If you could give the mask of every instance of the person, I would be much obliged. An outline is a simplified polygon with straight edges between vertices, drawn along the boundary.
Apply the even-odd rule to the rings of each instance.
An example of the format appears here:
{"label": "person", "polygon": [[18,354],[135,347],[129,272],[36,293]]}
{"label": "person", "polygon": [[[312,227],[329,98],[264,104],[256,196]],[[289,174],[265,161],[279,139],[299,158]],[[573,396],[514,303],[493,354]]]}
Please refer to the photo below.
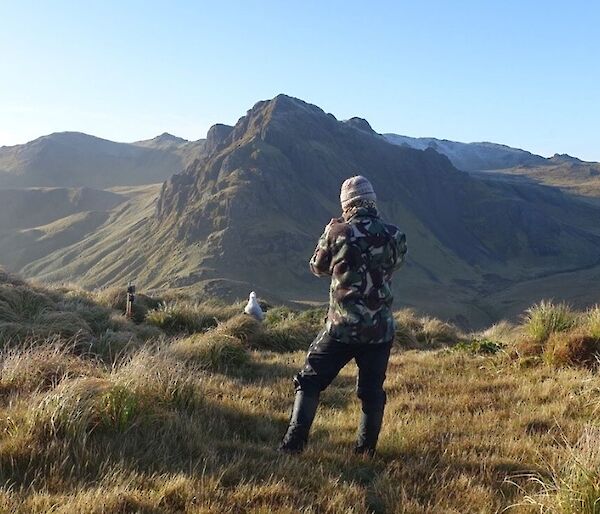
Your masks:
{"label": "person", "polygon": [[379,216],[376,205],[376,195],[370,182],[364,176],[353,176],[342,183],[340,198],[343,213],[342,218],[331,220],[320,238],[310,264],[311,271],[318,276],[331,276],[329,307],[325,326],[310,345],[304,366],[294,378],[296,394],[288,429],[278,449],[282,453],[301,453],[306,446],[310,429],[318,407],[320,393],[328,386],[346,364],[354,358],[358,366],[357,395],[363,404],[355,453],[373,456],[382,424],[386,397],[383,385],[394,334],[394,320],[391,308],[392,303],[391,282],[392,274],[403,264],[407,250],[405,235],[397,227],[385,223]]}

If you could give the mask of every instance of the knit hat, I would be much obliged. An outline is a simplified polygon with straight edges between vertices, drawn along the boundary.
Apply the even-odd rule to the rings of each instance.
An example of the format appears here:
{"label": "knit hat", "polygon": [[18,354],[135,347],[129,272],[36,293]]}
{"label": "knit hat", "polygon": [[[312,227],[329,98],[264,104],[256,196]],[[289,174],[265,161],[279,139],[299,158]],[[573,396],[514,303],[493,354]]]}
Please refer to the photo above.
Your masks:
{"label": "knit hat", "polygon": [[349,207],[355,200],[365,200],[375,202],[376,200],[376,196],[372,186],[368,179],[360,175],[357,176],[354,176],[344,181],[341,187],[340,199],[343,211],[344,210]]}

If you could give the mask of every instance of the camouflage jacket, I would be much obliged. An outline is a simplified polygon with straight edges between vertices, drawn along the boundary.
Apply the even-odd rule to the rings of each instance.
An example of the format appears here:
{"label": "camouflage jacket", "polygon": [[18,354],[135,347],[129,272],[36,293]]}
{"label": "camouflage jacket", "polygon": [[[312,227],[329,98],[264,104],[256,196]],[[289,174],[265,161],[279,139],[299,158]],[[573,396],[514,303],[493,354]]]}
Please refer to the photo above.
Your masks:
{"label": "camouflage jacket", "polygon": [[316,250],[310,261],[311,271],[318,276],[331,276],[330,302],[326,325],[329,334],[343,342],[352,343],[380,343],[392,341],[394,332],[394,321],[391,309],[393,298],[391,292],[391,274],[402,265],[407,249],[405,235],[396,227],[383,222],[374,208],[361,208],[348,220],[332,220],[319,240]]}

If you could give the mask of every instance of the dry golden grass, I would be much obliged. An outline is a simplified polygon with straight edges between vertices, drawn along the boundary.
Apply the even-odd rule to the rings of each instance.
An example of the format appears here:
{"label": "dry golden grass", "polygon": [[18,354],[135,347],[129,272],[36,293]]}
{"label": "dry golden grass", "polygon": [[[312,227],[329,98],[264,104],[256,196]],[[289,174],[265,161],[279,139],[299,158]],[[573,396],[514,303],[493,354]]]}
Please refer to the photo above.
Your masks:
{"label": "dry golden grass", "polygon": [[[4,389],[1,413],[0,476],[5,484],[0,497],[4,509],[19,512],[57,512],[343,512],[495,512],[516,503],[515,512],[536,512],[531,497],[539,503],[552,491],[531,477],[540,477],[552,484],[554,470],[568,467],[567,443],[577,444],[586,423],[593,419],[593,400],[600,389],[600,379],[589,371],[565,368],[558,371],[545,366],[523,369],[501,356],[481,357],[458,351],[409,351],[392,355],[387,384],[389,400],[377,458],[371,461],[356,457],[351,452],[360,410],[354,392],[354,366],[349,366],[324,394],[307,453],[295,458],[276,455],[274,449],[285,428],[292,397],[291,376],[302,363],[304,352],[288,353],[253,352],[248,363],[215,374],[195,368],[193,355],[169,347],[138,351],[112,369],[66,353],[61,380],[41,380],[42,388],[31,384],[19,391]],[[26,371],[33,377],[44,376],[45,362],[33,359]],[[37,384],[33,378],[22,383]]]}
{"label": "dry golden grass", "polygon": [[[138,331],[159,330],[126,321],[80,292],[35,290],[31,296],[23,283],[9,284],[25,301],[21,310],[12,307],[0,314],[0,321],[30,327],[44,304],[55,312],[70,312],[88,325],[91,341],[88,352],[58,336],[40,340],[30,333],[24,341],[4,344],[0,352],[0,512],[33,513],[185,512],[394,513],[594,512],[600,497],[598,474],[598,424],[600,377],[592,369],[540,358],[531,366],[522,366],[523,358],[514,359],[515,339],[527,330],[502,323],[480,334],[465,336],[449,324],[407,311],[398,312],[398,332],[404,336],[390,362],[387,381],[388,403],[377,456],[371,460],[355,456],[352,451],[360,410],[355,394],[355,365],[348,366],[323,395],[307,452],[297,457],[281,456],[273,451],[285,429],[293,396],[292,376],[302,365],[307,344],[320,325],[322,312],[297,313],[277,307],[262,326],[246,316],[224,315],[218,326],[184,338],[161,336],[143,344]],[[535,339],[540,354],[581,348],[576,342],[591,339],[594,315],[578,316],[568,330],[553,315],[537,318],[536,330],[549,336]],[[107,333],[112,339],[135,337],[138,343],[124,346],[119,359],[109,359],[97,349]],[[420,350],[403,350],[413,344]]]}
{"label": "dry golden grass", "polygon": [[583,324],[588,333],[595,338],[600,340],[600,306],[596,305],[588,310],[585,314],[583,318]]}
{"label": "dry golden grass", "polygon": [[242,367],[249,361],[249,353],[243,342],[238,338],[213,330],[206,333],[192,336],[173,342],[169,349],[170,353],[180,360],[192,362],[202,368],[214,371],[225,371]]}
{"label": "dry golden grass", "polygon": [[593,514],[598,513],[600,493],[600,427],[590,424],[585,426],[580,437],[575,444],[566,441],[560,449],[561,455],[561,468],[549,467],[552,471],[550,477],[533,475],[529,478],[540,486],[540,493],[527,495],[524,503],[537,507],[540,512],[550,512],[560,514]]}
{"label": "dry golden grass", "polygon": [[402,349],[426,349],[430,350],[450,345],[456,344],[460,339],[466,337],[454,325],[428,316],[419,316],[413,309],[402,309],[394,313],[395,323],[396,321],[395,346]]}
{"label": "dry golden grass", "polygon": [[568,332],[556,332],[551,335],[544,349],[544,357],[550,363],[556,366],[563,366],[567,365],[582,366],[593,368],[598,365],[600,356],[600,340],[581,329],[576,329]]}

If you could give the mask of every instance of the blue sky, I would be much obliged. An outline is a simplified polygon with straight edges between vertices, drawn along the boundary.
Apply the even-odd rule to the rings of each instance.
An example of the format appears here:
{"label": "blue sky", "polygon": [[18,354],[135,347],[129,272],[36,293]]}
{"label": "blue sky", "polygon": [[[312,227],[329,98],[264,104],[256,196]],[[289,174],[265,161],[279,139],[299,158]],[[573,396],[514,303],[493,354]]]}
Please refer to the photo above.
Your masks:
{"label": "blue sky", "polygon": [[171,1],[44,1],[0,0],[0,51],[0,145],[22,143],[53,131],[76,130],[119,141],[146,139],[165,131],[190,139],[202,138],[214,122],[234,123],[258,100],[270,98],[281,92],[304,99],[343,119],[356,115],[367,118],[375,130],[415,136],[431,136],[464,141],[495,141],[549,155],[559,151],[600,162],[600,3],[592,1],[370,1]]}

